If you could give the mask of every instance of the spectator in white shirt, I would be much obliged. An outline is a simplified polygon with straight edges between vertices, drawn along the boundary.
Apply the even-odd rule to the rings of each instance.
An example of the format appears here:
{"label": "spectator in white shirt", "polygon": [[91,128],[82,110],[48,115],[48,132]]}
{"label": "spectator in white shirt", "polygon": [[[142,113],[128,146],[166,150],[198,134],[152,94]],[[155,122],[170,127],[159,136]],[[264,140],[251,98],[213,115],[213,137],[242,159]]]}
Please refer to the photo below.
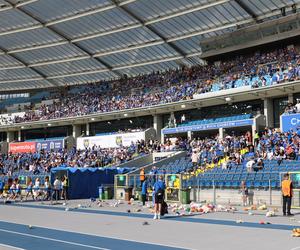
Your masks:
{"label": "spectator in white shirt", "polygon": [[252,159],[248,161],[246,165],[247,171],[248,172],[252,172],[253,170],[253,168],[255,164],[255,161],[256,160]]}

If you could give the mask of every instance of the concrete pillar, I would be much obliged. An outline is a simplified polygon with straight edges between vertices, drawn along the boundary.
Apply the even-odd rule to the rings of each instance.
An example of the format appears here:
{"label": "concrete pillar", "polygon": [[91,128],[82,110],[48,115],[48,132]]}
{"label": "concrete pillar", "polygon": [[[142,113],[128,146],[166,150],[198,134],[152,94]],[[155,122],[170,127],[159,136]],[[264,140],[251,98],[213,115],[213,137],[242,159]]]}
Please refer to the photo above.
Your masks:
{"label": "concrete pillar", "polygon": [[264,100],[264,114],[266,118],[266,126],[269,127],[274,127],[274,117],[273,104],[273,100],[271,98],[267,98],[265,99]]}
{"label": "concrete pillar", "polygon": [[161,143],[163,136],[161,132],[163,124],[162,117],[162,115],[154,115],[153,118],[153,127],[156,133],[156,139],[160,141]]}
{"label": "concrete pillar", "polygon": [[72,134],[75,139],[81,135],[81,125],[75,124],[77,125],[73,125],[73,133]]}
{"label": "concrete pillar", "polygon": [[294,103],[293,93],[289,93],[288,96],[288,102],[290,103]]}
{"label": "concrete pillar", "polygon": [[21,130],[18,130],[18,141],[20,142],[22,138],[21,137]]}
{"label": "concrete pillar", "polygon": [[7,142],[9,143],[15,140],[14,135],[14,131],[7,131]]}
{"label": "concrete pillar", "polygon": [[223,128],[219,128],[219,138],[222,139],[224,138],[224,129]]}
{"label": "concrete pillar", "polygon": [[89,136],[90,134],[90,125],[88,122],[86,125],[86,135]]}

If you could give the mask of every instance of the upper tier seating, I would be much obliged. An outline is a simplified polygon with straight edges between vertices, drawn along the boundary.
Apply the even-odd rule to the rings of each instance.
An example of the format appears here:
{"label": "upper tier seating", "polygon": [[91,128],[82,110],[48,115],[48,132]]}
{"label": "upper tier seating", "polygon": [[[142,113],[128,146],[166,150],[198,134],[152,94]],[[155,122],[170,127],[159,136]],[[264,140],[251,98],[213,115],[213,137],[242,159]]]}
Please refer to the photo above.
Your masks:
{"label": "upper tier seating", "polygon": [[252,114],[243,114],[245,115],[241,115],[226,117],[210,119],[191,121],[178,125],[178,127],[186,126],[199,125],[209,124],[214,123],[225,122],[236,121],[240,120],[251,119],[252,118]]}

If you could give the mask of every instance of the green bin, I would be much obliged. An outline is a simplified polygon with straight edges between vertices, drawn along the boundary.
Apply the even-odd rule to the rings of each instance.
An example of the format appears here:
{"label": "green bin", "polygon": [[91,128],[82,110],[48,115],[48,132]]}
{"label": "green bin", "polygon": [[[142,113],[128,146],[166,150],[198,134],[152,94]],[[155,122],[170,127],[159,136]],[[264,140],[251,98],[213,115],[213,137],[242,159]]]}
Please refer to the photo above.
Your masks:
{"label": "green bin", "polygon": [[142,192],[141,188],[136,188],[135,195],[136,198],[140,201],[142,201],[142,197],[141,190]]}
{"label": "green bin", "polygon": [[107,200],[114,198],[113,197],[113,189],[110,187],[104,187],[104,199]]}
{"label": "green bin", "polygon": [[99,198],[100,200],[104,200],[105,198],[104,189],[101,185],[98,189],[99,189]]}
{"label": "green bin", "polygon": [[182,189],[181,192],[181,203],[184,204],[190,204],[190,189]]}

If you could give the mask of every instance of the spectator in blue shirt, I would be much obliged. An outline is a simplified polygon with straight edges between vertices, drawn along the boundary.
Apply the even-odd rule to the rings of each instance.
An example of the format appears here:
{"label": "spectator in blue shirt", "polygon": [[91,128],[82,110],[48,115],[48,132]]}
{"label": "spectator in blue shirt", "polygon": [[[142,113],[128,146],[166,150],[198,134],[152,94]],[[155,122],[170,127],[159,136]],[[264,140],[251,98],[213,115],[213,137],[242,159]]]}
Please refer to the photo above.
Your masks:
{"label": "spectator in blue shirt", "polygon": [[159,176],[159,178],[155,183],[153,187],[155,194],[155,212],[153,220],[154,219],[160,219],[161,211],[162,204],[164,200],[164,195],[166,187],[164,182],[163,180],[163,176]]}
{"label": "spectator in blue shirt", "polygon": [[0,181],[0,197],[2,197],[4,187],[4,183],[1,179]]}
{"label": "spectator in blue shirt", "polygon": [[142,200],[143,206],[145,206],[146,199],[147,197],[147,195],[148,181],[146,176],[145,179],[142,184],[142,192],[141,190]]}

